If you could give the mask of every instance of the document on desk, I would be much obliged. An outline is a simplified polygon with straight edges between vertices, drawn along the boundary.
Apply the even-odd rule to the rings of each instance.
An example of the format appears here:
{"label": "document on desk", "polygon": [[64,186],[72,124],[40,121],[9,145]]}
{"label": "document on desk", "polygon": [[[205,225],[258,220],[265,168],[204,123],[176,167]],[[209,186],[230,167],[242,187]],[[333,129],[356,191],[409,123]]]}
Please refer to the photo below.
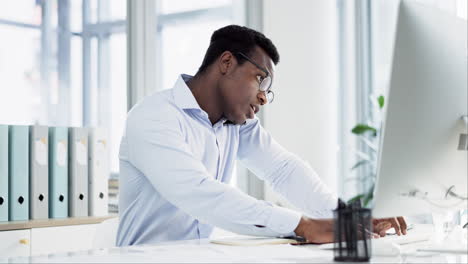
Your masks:
{"label": "document on desk", "polygon": [[252,246],[271,245],[288,244],[297,242],[296,240],[287,238],[282,238],[262,237],[240,236],[234,237],[229,237],[214,239],[210,240],[210,243],[222,245],[239,246]]}

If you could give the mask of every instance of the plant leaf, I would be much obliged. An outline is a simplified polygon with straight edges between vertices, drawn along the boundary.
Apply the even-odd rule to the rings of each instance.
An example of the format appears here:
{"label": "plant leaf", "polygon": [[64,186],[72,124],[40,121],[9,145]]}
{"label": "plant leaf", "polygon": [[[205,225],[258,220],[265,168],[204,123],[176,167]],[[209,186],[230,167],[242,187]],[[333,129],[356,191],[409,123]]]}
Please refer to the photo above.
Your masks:
{"label": "plant leaf", "polygon": [[372,201],[374,196],[373,197],[374,192],[375,184],[372,184],[372,185],[369,189],[364,199],[363,204],[366,208]]}
{"label": "plant leaf", "polygon": [[374,162],[372,158],[370,157],[371,156],[361,151],[357,151],[355,152],[358,157],[364,160],[367,160],[371,162]]}
{"label": "plant leaf", "polygon": [[367,207],[373,199],[373,190],[370,190],[372,191],[368,191],[370,192],[366,194],[363,200],[363,203],[364,207]]}
{"label": "plant leaf", "polygon": [[346,183],[347,182],[352,181],[363,181],[368,180],[370,179],[373,183],[375,176],[374,174],[371,174],[367,176],[363,176],[349,177],[345,178]]}
{"label": "plant leaf", "polygon": [[385,101],[384,96],[382,96],[382,95],[378,97],[378,101],[380,109],[382,109],[384,106]]}
{"label": "plant leaf", "polygon": [[365,195],[366,194],[359,194],[353,197],[354,198],[349,199],[347,203],[349,204],[357,200],[363,199]]}
{"label": "plant leaf", "polygon": [[370,162],[369,160],[361,160],[355,164],[351,169],[352,170],[356,169],[357,168]]}
{"label": "plant leaf", "polygon": [[372,134],[374,137],[377,136],[377,130],[375,128],[368,125],[362,124],[358,124],[352,129],[352,133],[356,134],[357,135],[361,135],[367,132],[372,132]]}
{"label": "plant leaf", "polygon": [[378,150],[376,145],[374,144],[369,140],[366,137],[362,136],[357,137],[366,144],[369,148],[375,152],[379,151]]}

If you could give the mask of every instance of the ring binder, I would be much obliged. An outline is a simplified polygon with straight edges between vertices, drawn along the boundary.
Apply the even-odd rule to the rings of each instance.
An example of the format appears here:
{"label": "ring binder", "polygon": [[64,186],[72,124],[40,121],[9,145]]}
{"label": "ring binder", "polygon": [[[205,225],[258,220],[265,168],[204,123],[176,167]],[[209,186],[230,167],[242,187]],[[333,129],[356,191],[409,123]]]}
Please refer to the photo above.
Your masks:
{"label": "ring binder", "polygon": [[37,126],[30,126],[29,161],[30,168],[29,172],[30,188],[30,219],[49,219],[49,204],[48,200],[49,186],[49,176],[48,155],[49,157],[48,148],[48,127],[35,125]]}
{"label": "ring binder", "polygon": [[69,189],[69,217],[79,217],[88,216],[88,130],[85,128],[70,128],[69,131]]}
{"label": "ring binder", "polygon": [[14,126],[9,126],[9,221],[24,221],[29,219],[29,126],[22,126],[16,125]]}
{"label": "ring binder", "polygon": [[8,202],[9,190],[8,192],[9,184],[9,173],[8,166],[9,160],[8,155],[9,157],[8,142],[9,134],[8,130],[9,130],[8,126],[4,125],[0,125],[0,222],[9,221],[9,212],[8,214],[9,208]]}
{"label": "ring binder", "polygon": [[68,192],[69,194],[68,185],[68,128],[62,127],[49,127],[49,134],[49,192],[50,196],[49,203],[49,212],[50,218],[64,218],[68,217]]}
{"label": "ring binder", "polygon": [[106,130],[99,128],[90,129],[89,140],[89,206],[89,216],[104,216],[108,214],[108,181],[110,172],[109,170],[108,147],[106,136]]}

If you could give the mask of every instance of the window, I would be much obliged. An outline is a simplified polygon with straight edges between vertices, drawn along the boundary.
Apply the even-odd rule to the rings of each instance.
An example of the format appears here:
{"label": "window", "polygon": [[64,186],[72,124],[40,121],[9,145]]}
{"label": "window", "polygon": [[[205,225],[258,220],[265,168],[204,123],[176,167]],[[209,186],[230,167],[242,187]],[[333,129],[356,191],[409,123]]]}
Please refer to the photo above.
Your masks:
{"label": "window", "polygon": [[180,0],[162,0],[157,7],[157,34],[156,38],[161,50],[158,52],[157,65],[161,70],[158,85],[160,89],[165,89],[172,88],[179,74],[183,73],[194,75],[200,66],[208,46],[211,35],[216,29],[236,22],[234,15],[234,4],[232,0],[223,0],[219,1],[209,0],[200,1]]}
{"label": "window", "polygon": [[[393,53],[393,46],[395,37],[396,23],[398,15],[398,5],[400,1],[394,0],[390,1],[375,1],[369,2],[370,6],[370,11],[368,15],[372,25],[372,28],[370,32],[371,36],[368,40],[370,49],[369,51],[372,59],[372,63],[371,71],[373,72],[372,89],[375,93],[386,94],[389,86]],[[416,0],[419,2],[430,7],[439,9],[452,15],[467,20],[467,0]],[[431,216],[426,214],[413,216],[412,222],[427,223],[431,223]],[[457,218],[459,222],[462,218],[466,222],[467,215],[468,210],[462,210]]]}
{"label": "window", "polygon": [[[371,8],[370,17],[372,25],[371,38],[370,40],[372,44],[372,66],[374,74],[373,83],[374,89],[382,90],[386,90],[388,86],[392,61],[394,37],[395,35],[398,6],[399,1],[395,0],[389,1],[375,1],[371,2]],[[418,0],[422,4],[430,6],[466,20],[467,18],[467,0]]]}
{"label": "window", "polygon": [[338,60],[339,81],[338,82],[338,99],[339,103],[338,116],[338,141],[339,147],[338,158],[340,183],[338,195],[346,200],[365,191],[365,187],[360,177],[366,172],[350,169],[361,159],[355,153],[362,153],[360,145],[356,137],[351,132],[352,128],[358,123],[365,122],[367,111],[360,106],[363,105],[362,100],[369,101],[366,97],[361,94],[365,94],[369,87],[368,74],[367,70],[369,66],[368,53],[366,53],[366,46],[362,45],[368,35],[368,24],[366,15],[366,6],[369,1],[357,1],[337,0]]}
{"label": "window", "polygon": [[[203,60],[206,51],[209,45],[210,37],[215,30],[224,26],[232,24],[243,24],[242,15],[235,13],[241,8],[242,1],[222,0],[206,0],[202,1],[180,0],[161,0],[156,7],[157,21],[157,32],[156,39],[159,50],[157,51],[156,68],[160,69],[157,84],[159,90],[172,88],[179,75],[183,73],[193,75],[196,73]],[[237,177],[233,177],[231,181],[231,185],[237,186]],[[233,171],[235,176],[238,171]]]}
{"label": "window", "polygon": [[[37,124],[51,126],[66,126],[103,127],[107,128],[110,145],[110,212],[117,212],[117,197],[119,165],[118,150],[128,109],[127,90],[127,6],[130,1],[90,0],[26,0],[22,1],[8,0],[2,2],[0,13],[0,33],[2,37],[0,53],[0,78],[2,82],[0,102],[0,124]],[[189,0],[156,0],[152,3],[156,6],[154,12],[156,45],[152,47],[155,51],[155,67],[149,70],[157,75],[156,90],[171,88],[180,73],[195,74],[201,63],[212,33],[215,29],[230,24],[243,24],[243,9],[244,1],[220,0],[193,1]],[[138,87],[131,87],[128,89],[141,89]]]}
{"label": "window", "polygon": [[[400,0],[378,1],[367,0],[363,1],[353,1],[337,0],[338,11],[340,75],[340,123],[342,134],[340,138],[341,149],[340,154],[341,175],[349,175],[342,179],[341,193],[342,197],[350,198],[356,194],[365,192],[372,186],[371,182],[364,180],[360,177],[371,174],[377,168],[370,166],[363,166],[358,170],[351,171],[350,169],[357,161],[355,156],[368,157],[375,161],[377,152],[365,147],[361,142],[356,142],[355,137],[349,132],[356,123],[368,123],[375,126],[380,123],[380,116],[375,114],[377,111],[376,96],[385,95],[388,88],[393,54],[393,48],[397,17]],[[456,16],[467,19],[467,0],[417,0],[422,4],[437,8]],[[377,142],[373,142],[375,147],[379,146]]]}
{"label": "window", "polygon": [[110,147],[111,174],[115,176],[118,172],[118,148],[127,111],[126,90],[126,1],[94,0],[28,0],[22,1],[9,0],[1,2],[0,15],[0,33],[2,37],[0,52],[0,78],[2,82],[0,102],[0,124],[37,124],[51,126],[66,126],[103,127],[107,128]]}

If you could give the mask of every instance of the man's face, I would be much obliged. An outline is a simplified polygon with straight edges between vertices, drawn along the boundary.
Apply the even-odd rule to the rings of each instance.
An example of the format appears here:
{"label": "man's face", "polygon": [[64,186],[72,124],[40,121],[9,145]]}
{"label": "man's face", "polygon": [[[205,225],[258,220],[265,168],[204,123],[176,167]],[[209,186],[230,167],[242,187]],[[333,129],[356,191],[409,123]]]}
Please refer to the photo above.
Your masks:
{"label": "man's face", "polygon": [[[245,123],[246,119],[253,119],[255,114],[259,111],[261,105],[267,104],[266,94],[259,90],[259,80],[266,77],[266,73],[252,63],[245,61],[241,66],[233,56],[231,62],[221,60],[221,67],[225,67],[226,71],[220,79],[220,91],[224,116],[230,121],[236,124],[241,124]],[[268,71],[270,76],[273,78],[274,70],[274,64],[269,56],[261,48],[256,47],[253,53],[248,57],[254,62]]]}

